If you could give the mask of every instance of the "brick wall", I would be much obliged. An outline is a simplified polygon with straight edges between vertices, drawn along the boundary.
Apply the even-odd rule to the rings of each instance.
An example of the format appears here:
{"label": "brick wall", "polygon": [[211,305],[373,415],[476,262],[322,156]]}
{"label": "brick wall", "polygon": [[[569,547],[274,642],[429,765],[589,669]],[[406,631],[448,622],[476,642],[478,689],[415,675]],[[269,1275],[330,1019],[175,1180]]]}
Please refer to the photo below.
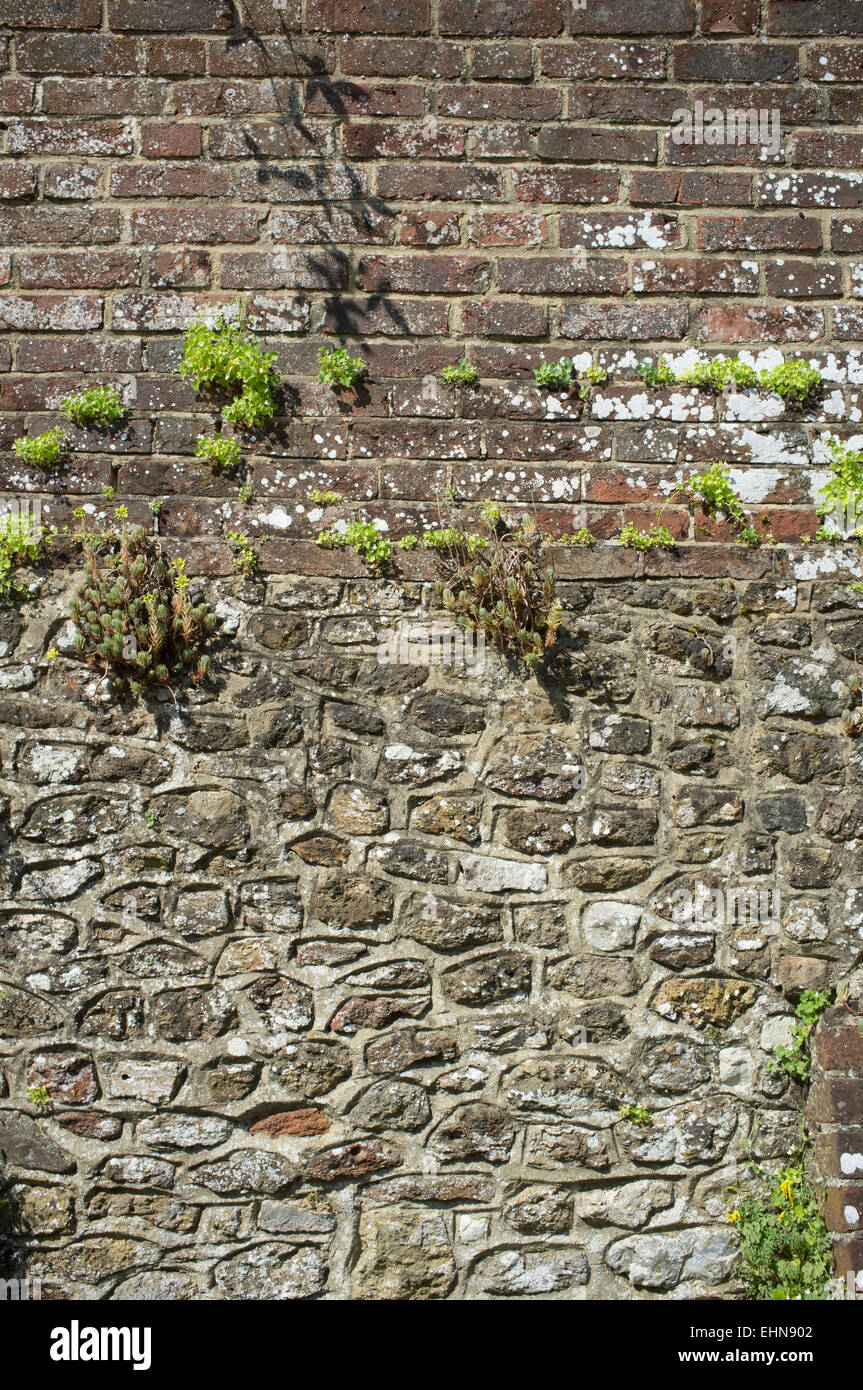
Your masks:
{"label": "brick wall", "polygon": [[[63,524],[82,495],[97,507],[106,482],[142,517],[152,495],[167,496],[160,529],[171,538],[218,537],[227,518],[250,533],[300,541],[321,528],[301,499],[311,487],[334,488],[398,532],[437,517],[433,499],[449,484],[469,503],[484,495],[534,503],[551,531],[589,525],[601,539],[615,536],[624,520],[651,521],[659,508],[674,535],[699,547],[726,539],[689,516],[672,491],[691,466],[718,456],[732,464],[741,494],[783,541],[815,531],[813,449],[826,426],[851,437],[860,415],[863,258],[860,110],[863,16],[858,3],[732,0],[510,4],[420,0],[392,3],[298,3],[77,0],[56,4],[9,3],[0,42],[4,206],[0,212],[0,445],[52,423],[60,396],[84,382],[118,380],[131,406],[130,424],[113,439],[79,431],[73,464],[47,480],[0,454],[0,487],[46,492],[47,517]],[[243,441],[256,498],[243,508],[232,485],[190,455],[211,409],[174,375],[182,328],[205,306],[240,299],[279,360],[284,412],[272,436]],[[828,391],[820,409],[796,416],[734,397],[717,400],[691,390],[645,391],[632,369],[644,357],[690,349],[774,352],[777,346],[823,367]],[[781,146],[773,158],[757,148],[674,144],[672,114],[697,101],[723,109],[747,104],[781,113]],[[590,408],[534,390],[532,366],[565,353],[607,365],[613,376]],[[360,351],[370,370],[365,390],[341,399],[317,384],[317,348],[338,340]],[[464,352],[481,373],[477,390],[444,388],[437,373]],[[302,568],[315,560],[282,545],[269,560]],[[228,564],[225,554],[209,546],[210,565]]]}
{"label": "brick wall", "polygon": [[815,1166],[824,1189],[823,1215],[834,1238],[835,1270],[850,1297],[863,1296],[863,1119],[863,1030],[860,1026],[860,1013],[843,1007],[834,1007],[823,1016],[815,1033],[812,1081],[806,1112],[818,1135],[815,1147]]}

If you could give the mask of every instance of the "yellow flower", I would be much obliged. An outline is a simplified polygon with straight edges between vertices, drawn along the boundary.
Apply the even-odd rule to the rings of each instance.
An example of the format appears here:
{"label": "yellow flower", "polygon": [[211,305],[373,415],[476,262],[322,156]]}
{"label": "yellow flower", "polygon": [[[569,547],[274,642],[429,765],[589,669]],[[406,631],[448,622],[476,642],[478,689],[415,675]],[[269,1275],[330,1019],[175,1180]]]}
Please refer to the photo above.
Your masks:
{"label": "yellow flower", "polygon": [[53,660],[59,657],[59,652],[56,648],[52,647],[47,651],[46,655],[46,659]]}
{"label": "yellow flower", "polygon": [[794,1206],[794,1199],[793,1195],[794,1187],[794,1179],[787,1179],[779,1183],[780,1191],[786,1200],[793,1209]]}
{"label": "yellow flower", "polygon": [[728,1213],[726,1217],[726,1221],[731,1223],[736,1222],[741,1220],[741,1214],[738,1209]]}

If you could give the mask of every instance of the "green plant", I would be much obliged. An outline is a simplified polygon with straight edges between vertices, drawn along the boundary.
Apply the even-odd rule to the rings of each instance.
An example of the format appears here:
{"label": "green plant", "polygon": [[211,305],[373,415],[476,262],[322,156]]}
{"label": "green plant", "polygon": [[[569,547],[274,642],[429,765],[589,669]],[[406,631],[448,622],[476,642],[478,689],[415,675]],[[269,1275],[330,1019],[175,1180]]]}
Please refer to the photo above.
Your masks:
{"label": "green plant", "polygon": [[757,387],[759,379],[755,369],[737,357],[730,359],[720,355],[714,358],[706,360],[700,359],[690,367],[676,375],[676,380],[682,384],[692,384],[702,389],[719,393],[727,386],[732,384],[742,389]]}
{"label": "green plant", "polygon": [[250,539],[246,534],[225,528],[224,537],[232,547],[234,563],[238,571],[247,579],[252,577],[257,571],[259,567],[259,556]]}
{"label": "green plant", "polygon": [[319,383],[329,385],[335,389],[353,387],[367,370],[361,357],[350,357],[346,348],[321,347],[318,352],[318,360],[320,365],[319,376]]}
{"label": "green plant", "polygon": [[86,566],[85,576],[77,585],[69,609],[76,629],[74,643],[77,659],[101,671],[111,693],[140,696],[151,687],[176,687],[187,680],[196,685],[204,680],[210,668],[210,658],[201,650],[215,627],[216,618],[205,603],[192,604],[189,594],[190,582],[182,559],[170,562],[163,556],[159,542],[140,526],[128,527],[126,508],[116,508],[117,523],[102,533],[87,532],[82,525],[79,535]]}
{"label": "green plant", "polygon": [[378,568],[386,564],[392,554],[392,542],[383,538],[376,524],[353,520],[340,529],[325,530],[318,535],[317,544],[325,548],[334,549],[350,548],[369,565]]}
{"label": "green plant", "polygon": [[435,585],[444,610],[452,614],[464,630],[481,631],[497,650],[513,654],[533,669],[556,642],[563,607],[557,595],[554,568],[543,564],[545,540],[531,518],[525,518],[519,523],[506,519],[497,504],[485,503],[481,513],[486,536],[466,535],[453,527],[440,530],[436,544],[446,567],[445,577]]}
{"label": "green plant", "polygon": [[49,1106],[51,1102],[51,1098],[47,1089],[44,1085],[29,1087],[27,1091],[28,1100],[40,1108],[45,1108]]}
{"label": "green plant", "polygon": [[782,363],[770,369],[762,370],[759,377],[762,388],[783,398],[787,405],[795,406],[799,408],[808,403],[818,392],[821,386],[821,373],[799,357]]}
{"label": "green plant", "polygon": [[740,526],[745,523],[746,515],[740,500],[730,481],[724,465],[721,461],[714,461],[704,473],[691,475],[684,488],[690,500],[701,507],[705,514],[712,516],[720,511],[731,524]]}
{"label": "green plant", "polygon": [[771,1072],[782,1070],[802,1085],[808,1082],[811,1070],[810,1037],[821,1013],[831,1002],[829,993],[821,991],[803,990],[795,1011],[795,1016],[800,1022],[793,1027],[789,1046],[779,1045],[774,1051],[774,1058],[767,1064]]}
{"label": "green plant", "polygon": [[547,362],[543,356],[539,365],[534,370],[535,383],[537,387],[560,391],[571,389],[574,368],[572,358],[564,357],[555,362]]}
{"label": "green plant", "polygon": [[826,436],[823,441],[826,447],[832,475],[823,486],[820,496],[825,510],[829,507],[847,517],[856,518],[863,510],[863,451],[850,449],[834,436]]}
{"label": "green plant", "polygon": [[641,551],[647,551],[658,548],[671,550],[675,548],[675,541],[667,527],[658,523],[653,523],[647,531],[639,530],[634,523],[626,523],[621,530],[619,538],[623,545]]}
{"label": "green plant", "polygon": [[149,509],[154,517],[158,517],[164,505],[165,498],[153,498],[148,504]]}
{"label": "green plant", "polygon": [[57,464],[65,453],[68,446],[68,440],[61,427],[57,426],[39,435],[19,438],[13,443],[13,452],[19,460],[46,470]]}
{"label": "green plant", "polygon": [[619,1109],[618,1114],[621,1119],[641,1127],[652,1127],[652,1116],[650,1110],[643,1105],[631,1104],[626,1104]]}
{"label": "green plant", "polygon": [[477,381],[478,375],[477,369],[462,356],[456,365],[445,366],[440,373],[442,380],[449,385],[473,385]]}
{"label": "green plant", "polygon": [[342,495],[335,491],[323,489],[312,489],[307,495],[307,501],[315,504],[324,506],[329,505],[339,505],[343,500]]}
{"label": "green plant", "polygon": [[548,544],[556,544],[564,546],[572,546],[589,548],[596,544],[596,538],[587,527],[582,527],[577,532],[566,533],[556,536],[550,533],[546,535],[545,539]]}
{"label": "green plant", "polygon": [[96,425],[107,428],[119,421],[125,413],[126,408],[119,390],[110,384],[87,388],[78,393],[66,397],[61,400],[61,407],[68,419],[79,425]]}
{"label": "green plant", "polygon": [[830,1239],[820,1212],[818,1197],[805,1176],[802,1155],[796,1155],[775,1174],[750,1161],[750,1172],[762,1181],[762,1194],[740,1196],[726,1219],[736,1226],[740,1238],[738,1266],[748,1299],[823,1301],[830,1296],[832,1259]]}
{"label": "green plant", "polygon": [[655,365],[649,362],[642,363],[636,369],[637,375],[648,385],[654,387],[674,383],[677,379],[673,370],[665,357],[661,356]]}
{"label": "green plant", "polygon": [[208,460],[216,472],[234,473],[241,465],[241,449],[238,441],[232,436],[219,434],[215,435],[198,435],[194,456]]}
{"label": "green plant", "polygon": [[238,486],[238,499],[244,506],[250,502],[253,495],[253,485],[247,481]]}
{"label": "green plant", "polygon": [[159,824],[158,816],[156,812],[150,809],[144,812],[144,820],[149,829],[157,829]]}
{"label": "green plant", "polygon": [[115,498],[115,488],[110,484],[105,484],[102,489],[102,496],[107,501],[113,501]]}
{"label": "green plant", "polygon": [[435,528],[425,531],[421,538],[421,543],[424,548],[437,550],[441,553],[446,553],[456,547],[463,547],[471,557],[488,547],[489,543],[488,538],[477,533],[464,533],[456,528]]}
{"label": "green plant", "polygon": [[212,324],[200,319],[192,323],[185,334],[179,373],[199,391],[206,389],[231,397],[222,413],[225,420],[235,426],[251,430],[260,430],[272,420],[276,412],[275,392],[278,382],[274,369],[276,353],[264,353],[241,319],[231,321],[222,310]]}
{"label": "green plant", "polygon": [[608,378],[607,370],[599,365],[591,365],[585,371],[579,385],[579,398],[583,400],[590,400],[594,387],[604,384]]}
{"label": "green plant", "polygon": [[29,515],[10,510],[0,514],[0,607],[27,596],[29,592],[26,586],[18,583],[14,576],[15,570],[22,565],[35,563],[39,557],[41,548],[47,537],[44,527],[32,525]]}

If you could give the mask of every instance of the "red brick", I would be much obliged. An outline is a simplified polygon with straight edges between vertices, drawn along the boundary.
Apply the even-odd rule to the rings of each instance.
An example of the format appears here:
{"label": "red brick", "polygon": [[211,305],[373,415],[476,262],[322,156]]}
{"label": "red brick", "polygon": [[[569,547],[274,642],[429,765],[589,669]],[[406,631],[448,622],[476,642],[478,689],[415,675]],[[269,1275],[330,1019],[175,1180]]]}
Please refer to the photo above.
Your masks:
{"label": "red brick", "polygon": [[202,40],[191,38],[170,38],[145,42],[143,49],[144,53],[145,69],[148,73],[161,76],[185,77],[204,73],[206,66],[206,48]]}
{"label": "red brick", "polygon": [[102,327],[103,299],[90,296],[45,295],[41,296],[21,295],[0,295],[0,330],[45,332],[94,330]]}
{"label": "red brick", "polygon": [[76,30],[97,29],[101,23],[101,0],[4,0],[3,23],[10,28],[24,28]]}
{"label": "red brick", "polygon": [[834,333],[837,338],[854,341],[863,341],[863,306],[852,305],[837,307],[833,310],[833,319]]}
{"label": "red brick", "polygon": [[243,0],[243,16],[246,24],[258,34],[277,33],[294,30],[299,30],[302,26],[302,15],[301,0]]}
{"label": "red brick", "polygon": [[301,333],[307,330],[309,321],[309,306],[306,300],[293,294],[277,295],[268,295],[254,294],[248,302],[248,324],[254,333]]}
{"label": "red brick", "polygon": [[18,346],[18,367],[22,372],[57,373],[70,371],[108,373],[140,371],[142,363],[141,340],[103,338],[82,340],[77,338],[42,338],[30,337],[22,339]]}
{"label": "red brick", "polygon": [[759,288],[758,270],[750,265],[746,269],[737,261],[702,258],[666,258],[633,262],[633,288],[636,293],[723,294],[756,294]]}
{"label": "red brick", "polygon": [[91,124],[66,123],[37,117],[33,119],[10,122],[7,136],[9,152],[16,154],[62,155],[79,154],[87,156],[130,155],[133,149],[133,135],[130,123],[97,121]]}
{"label": "red brick", "polygon": [[466,336],[487,337],[542,338],[546,336],[548,328],[546,306],[537,304],[497,299],[489,301],[471,301],[464,304],[461,313],[461,330]]}
{"label": "red brick", "polygon": [[161,81],[143,78],[114,78],[100,77],[92,79],[48,79],[43,83],[42,112],[49,115],[66,115],[82,117],[111,115],[126,116],[134,114],[155,115],[161,112],[165,102],[166,84]]}
{"label": "red brick", "polygon": [[569,93],[568,115],[572,119],[599,119],[617,124],[642,122],[667,125],[676,110],[686,106],[689,100],[689,93],[686,88],[628,84],[604,86],[573,86]]}
{"label": "red brick", "polygon": [[248,289],[271,288],[339,289],[347,286],[347,263],[343,252],[323,251],[305,253],[290,253],[285,251],[263,252],[225,252],[221,260],[221,283],[223,287]]}
{"label": "red brick", "polygon": [[33,82],[23,78],[10,77],[0,80],[0,115],[23,115],[28,113],[33,109],[35,86]]}
{"label": "red brick", "polygon": [[807,47],[807,75],[814,80],[828,82],[860,82],[863,78],[863,44],[841,43],[812,43]]}
{"label": "red brick", "polygon": [[244,201],[270,201],[280,203],[315,203],[319,208],[342,200],[363,198],[367,191],[367,178],[361,170],[343,163],[328,165],[323,163],[280,166],[275,177],[266,164],[252,168],[248,162],[235,170],[234,177],[235,190]]}
{"label": "red brick", "polygon": [[824,312],[820,308],[789,306],[752,306],[739,307],[713,306],[701,310],[699,336],[704,341],[738,343],[760,341],[814,341],[824,335]]}
{"label": "red brick", "polygon": [[16,56],[18,71],[51,74],[61,73],[78,74],[89,77],[98,74],[102,76],[136,76],[138,71],[136,43],[134,39],[109,35],[55,33],[50,36],[24,36],[17,39]]}
{"label": "red brick", "polygon": [[146,329],[153,331],[183,331],[200,312],[214,304],[229,303],[231,297],[224,295],[156,295],[141,292],[117,295],[113,301],[112,329],[124,332]]}
{"label": "red brick", "polygon": [[270,235],[274,242],[303,243],[331,242],[347,244],[388,244],[392,237],[392,215],[365,205],[357,208],[335,206],[273,210],[269,222]]}
{"label": "red brick", "polygon": [[706,35],[726,34],[749,35],[757,33],[759,28],[760,0],[701,0],[700,13],[700,24],[701,32]]}
{"label": "red brick", "polygon": [[137,284],[140,277],[139,259],[134,253],[122,251],[94,251],[92,252],[24,254],[18,256],[18,267],[21,287],[38,289],[59,288],[71,289],[82,288],[118,288]]}
{"label": "red brick", "polygon": [[621,6],[618,0],[589,0],[585,6],[570,6],[568,27],[570,34],[627,36],[634,35],[685,34],[693,32],[695,25],[695,0],[642,0],[638,6]]}
{"label": "red brick", "polygon": [[430,165],[415,168],[388,164],[378,168],[378,195],[384,198],[402,198],[411,200],[466,201],[487,201],[500,199],[503,195],[501,173],[496,169],[477,166],[464,166]]}
{"label": "red brick", "polygon": [[331,155],[336,147],[332,126],[319,123],[292,124],[255,122],[254,124],[212,126],[210,130],[209,152],[212,159],[249,159],[253,153],[256,159],[275,158],[307,158],[313,154],[319,156]]}
{"label": "red brick", "polygon": [[817,1135],[815,1142],[815,1159],[817,1170],[822,1179],[849,1179],[856,1182],[863,1179],[863,1137],[859,1127]]}
{"label": "red brick", "polygon": [[109,29],[139,32],[205,32],[230,30],[234,22],[230,0],[148,0],[143,6],[139,0],[108,0],[107,16]]}
{"label": "red brick", "polygon": [[346,125],[342,134],[342,147],[346,158],[368,159],[375,158],[441,159],[459,158],[464,152],[464,128],[437,122],[433,117],[426,122],[399,122],[377,123],[366,122]]}
{"label": "red brick", "polygon": [[460,75],[465,65],[465,50],[461,44],[428,40],[370,39],[348,39],[340,44],[340,70],[345,74],[371,76],[451,79]]}
{"label": "red brick", "polygon": [[299,77],[308,78],[311,73],[326,73],[334,71],[335,47],[331,41],[280,39],[269,40],[266,45],[254,42],[251,36],[246,41],[238,43],[232,40],[212,42],[209,47],[209,72],[216,77]]}
{"label": "red brick", "polygon": [[478,88],[469,86],[443,86],[438,93],[437,111],[439,115],[469,120],[514,119],[537,121],[553,120],[561,113],[561,94],[554,89],[529,86],[489,85]]}
{"label": "red brick", "polygon": [[863,14],[859,5],[851,0],[830,0],[829,5],[817,0],[769,0],[766,7],[767,33],[771,35],[818,35],[823,34],[850,35],[863,33]]}
{"label": "red brick", "polygon": [[397,336],[415,334],[419,336],[446,336],[449,322],[449,306],[447,302],[427,299],[419,301],[392,299],[382,300],[379,295],[369,299],[342,298],[327,301],[325,307],[324,332],[339,334],[381,334],[387,336]]}
{"label": "red brick", "polygon": [[372,256],[362,258],[357,268],[357,287],[362,290],[378,293],[395,292],[418,293],[468,293],[482,291],[489,286],[491,270],[489,262],[481,258],[448,256],[426,256],[421,258]]}
{"label": "red brick", "polygon": [[702,101],[705,107],[713,106],[722,108],[779,110],[782,123],[805,125],[815,116],[818,106],[818,90],[810,84],[797,83],[792,85],[749,84],[744,95],[737,84],[699,85],[690,90],[694,98]]}
{"label": "red brick", "polygon": [[816,298],[835,297],[842,294],[842,268],[838,262],[820,260],[812,261],[788,260],[779,258],[773,260],[765,266],[765,282],[768,295],[786,298]]}
{"label": "red brick", "polygon": [[35,171],[32,165],[18,162],[11,162],[5,164],[0,170],[0,199],[7,201],[32,198],[36,191],[36,178]]}
{"label": "red brick", "polygon": [[476,426],[468,424],[444,424],[422,421],[403,422],[397,421],[378,422],[360,421],[353,428],[353,449],[355,458],[382,457],[427,458],[480,458],[482,451],[481,433]]}
{"label": "red brick", "polygon": [[796,251],[821,249],[821,225],[818,219],[799,215],[782,217],[731,217],[699,218],[697,236],[699,248],[705,251],[762,251],[781,250]]}
{"label": "red brick", "polygon": [[829,987],[831,976],[831,962],[816,957],[800,955],[790,955],[781,957],[779,964],[779,979],[781,988],[786,995],[796,997],[806,990],[823,990]]}
{"label": "red brick", "polygon": [[818,1077],[813,1084],[807,1103],[807,1116],[820,1122],[856,1125],[863,1127],[863,1080],[829,1074]]}
{"label": "red brick", "polygon": [[158,245],[176,243],[223,243],[254,242],[258,235],[258,219],[253,210],[240,207],[196,207],[192,208],[157,208],[136,210],[132,213],[130,225],[132,241],[146,242]]}
{"label": "red brick", "polygon": [[649,247],[655,250],[683,245],[684,230],[676,216],[660,213],[644,213],[615,211],[609,212],[561,213],[559,221],[559,244],[563,247],[582,247],[586,249],[611,249],[639,247]]}
{"label": "red brick", "polygon": [[401,213],[397,219],[396,240],[399,244],[438,247],[444,245],[457,245],[460,240],[460,227],[457,212],[424,210]]}
{"label": "red brick", "polygon": [[793,141],[792,163],[796,166],[801,166],[831,169],[837,167],[857,169],[863,161],[863,136],[855,133],[827,131],[814,131],[796,135]]}
{"label": "red brick", "polygon": [[351,115],[374,116],[423,116],[426,110],[425,89],[417,84],[358,83],[353,81],[322,82],[313,80],[306,84],[304,108],[307,113],[331,117],[336,114],[342,119]]}
{"label": "red brick", "polygon": [[614,202],[617,198],[619,176],[615,170],[588,170],[563,168],[558,170],[532,167],[513,171],[512,178],[516,200],[525,202],[562,203],[578,203],[589,204]]}
{"label": "red brick", "polygon": [[506,80],[510,81],[531,79],[533,72],[532,55],[530,45],[526,43],[510,42],[494,42],[476,45],[470,49],[471,75],[476,80]]}
{"label": "red brick", "polygon": [[378,35],[421,34],[428,31],[430,18],[430,0],[306,0],[306,27],[311,32],[345,33]]}
{"label": "red brick", "polygon": [[501,290],[508,293],[549,294],[563,293],[596,294],[625,294],[627,286],[626,264],[621,258],[585,257],[552,255],[542,257],[517,257],[500,259],[498,266],[498,283]]}
{"label": "red brick", "polygon": [[689,313],[686,304],[660,304],[564,305],[561,311],[560,332],[563,337],[593,340],[645,340],[681,339],[688,329]]}
{"label": "red brick", "polygon": [[167,159],[201,157],[201,126],[194,124],[148,122],[141,126],[141,152],[146,158]]}
{"label": "red brick", "polygon": [[673,53],[673,73],[675,78],[686,81],[711,81],[745,83],[755,83],[767,81],[792,82],[798,78],[798,49],[790,45],[715,43],[681,43],[676,46]]}
{"label": "red brick", "polygon": [[758,202],[762,205],[774,205],[783,203],[787,206],[830,208],[855,207],[863,205],[863,185],[856,174],[839,172],[832,174],[787,173],[783,172],[761,174],[758,179]]}
{"label": "red brick", "polygon": [[582,41],[571,44],[543,45],[541,53],[542,73],[548,76],[585,80],[600,79],[621,80],[633,77],[640,81],[661,80],[666,76],[666,49],[663,45],[639,43],[594,43]]}
{"label": "red brick", "polygon": [[832,122],[837,122],[841,124],[857,124],[863,117],[863,91],[858,83],[855,87],[845,88],[833,88],[828,91],[828,111],[827,118]]}
{"label": "red brick", "polygon": [[149,283],[152,288],[205,288],[209,286],[212,272],[211,258],[208,252],[201,250],[183,250],[154,253],[150,257]]}
{"label": "red brick", "polygon": [[111,195],[120,198],[166,198],[225,197],[230,191],[230,180],[226,171],[214,169],[202,163],[192,165],[159,163],[122,165],[111,170]]}
{"label": "red brick", "polygon": [[630,200],[634,205],[678,204],[692,206],[744,206],[752,203],[752,179],[748,173],[720,173],[696,171],[658,171],[654,172],[636,171],[631,175]]}
{"label": "red brick", "polygon": [[484,0],[481,5],[474,0],[439,0],[439,31],[445,35],[461,35],[484,38],[501,37],[546,37],[560,33],[563,22],[563,0],[524,0],[515,7],[509,0]]}
{"label": "red brick", "polygon": [[849,253],[853,254],[863,252],[863,218],[852,219],[846,218],[834,218],[831,223],[831,249],[838,253]]}
{"label": "red brick", "polygon": [[99,196],[103,185],[103,168],[97,165],[58,162],[47,167],[44,174],[44,195],[46,199],[60,199],[66,201],[89,201]]}
{"label": "red brick", "polygon": [[858,1020],[847,1010],[840,1006],[834,1006],[822,1015],[814,1036],[813,1055],[816,1066],[825,1071],[863,1071],[863,1033],[858,1025]]}
{"label": "red brick", "polygon": [[265,1117],[251,1125],[249,1132],[253,1134],[263,1134],[273,1137],[278,1137],[286,1135],[303,1137],[324,1133],[331,1127],[332,1121],[322,1110],[314,1108],[299,1109],[277,1113]]}
{"label": "red brick", "polygon": [[541,158],[592,164],[598,162],[617,164],[644,163],[655,163],[657,156],[657,137],[653,131],[615,130],[599,127],[556,125],[540,130],[537,141],[537,152]]}
{"label": "red brick", "polygon": [[844,1185],[840,1187],[832,1187],[827,1190],[822,1205],[822,1214],[829,1231],[839,1233],[860,1231],[863,1227],[863,1185]]}
{"label": "red brick", "polygon": [[468,219],[468,240],[473,244],[481,246],[516,245],[534,246],[543,244],[547,238],[547,222],[545,217],[540,213],[515,211],[474,212]]}

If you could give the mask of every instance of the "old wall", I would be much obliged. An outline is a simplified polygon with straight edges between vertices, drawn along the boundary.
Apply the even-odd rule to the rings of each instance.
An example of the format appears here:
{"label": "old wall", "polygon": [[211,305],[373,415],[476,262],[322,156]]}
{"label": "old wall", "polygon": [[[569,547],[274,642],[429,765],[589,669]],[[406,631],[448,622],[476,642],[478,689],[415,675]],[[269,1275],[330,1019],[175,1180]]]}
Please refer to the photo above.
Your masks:
{"label": "old wall", "polygon": [[[33,602],[0,614],[0,1149],[11,1184],[12,1262],[53,1289],[97,1297],[679,1297],[735,1291],[725,1193],[757,1115],[756,1156],[782,1158],[798,1140],[799,1095],[766,1069],[800,988],[832,982],[860,957],[860,751],[840,729],[860,640],[860,544],[811,548],[826,432],[860,443],[861,6],[800,0],[469,3],[225,3],[220,0],[6,0],[0,42],[3,159],[0,187],[0,491],[41,501],[44,520],[63,527],[77,506],[108,519],[117,500],[158,532],[219,605],[215,682],[183,702],[112,710],[84,705],[69,686],[68,573],[46,571]],[[546,674],[528,679],[490,657],[480,674],[381,663],[375,645],[393,617],[428,614],[433,561],[413,551],[377,579],[354,557],[314,547],[315,533],[351,513],[306,501],[312,488],[333,488],[393,533],[438,523],[441,495],[528,505],[555,535],[587,525],[603,541],[660,516],[680,545],[642,558],[614,543],[556,554],[566,631]],[[285,390],[277,429],[243,441],[252,499],[192,455],[213,410],[176,377],[183,328],[204,307],[240,298],[277,359]],[[633,370],[645,357],[750,348],[762,366],[799,351],[822,369],[826,391],[815,408],[793,414],[774,396],[645,388]],[[12,440],[55,424],[61,397],[94,380],[120,383],[130,413],[115,433],[71,429],[72,459],[47,475],[13,458]],[[748,549],[686,506],[675,485],[716,456],[727,460],[741,498],[787,547]],[[780,112],[780,149],[673,144],[672,114],[698,101]],[[757,888],[782,905],[742,931],[732,917],[682,932],[672,895],[700,884],[730,897]],[[532,366],[568,352],[611,370],[590,404],[535,389]],[[317,384],[317,348],[335,340],[364,356],[369,379],[354,397]],[[226,523],[253,538],[263,576],[242,581],[221,538]],[[480,371],[476,389],[451,391],[437,373],[465,353]],[[618,1118],[626,1103],[651,1109],[649,1129]]]}

